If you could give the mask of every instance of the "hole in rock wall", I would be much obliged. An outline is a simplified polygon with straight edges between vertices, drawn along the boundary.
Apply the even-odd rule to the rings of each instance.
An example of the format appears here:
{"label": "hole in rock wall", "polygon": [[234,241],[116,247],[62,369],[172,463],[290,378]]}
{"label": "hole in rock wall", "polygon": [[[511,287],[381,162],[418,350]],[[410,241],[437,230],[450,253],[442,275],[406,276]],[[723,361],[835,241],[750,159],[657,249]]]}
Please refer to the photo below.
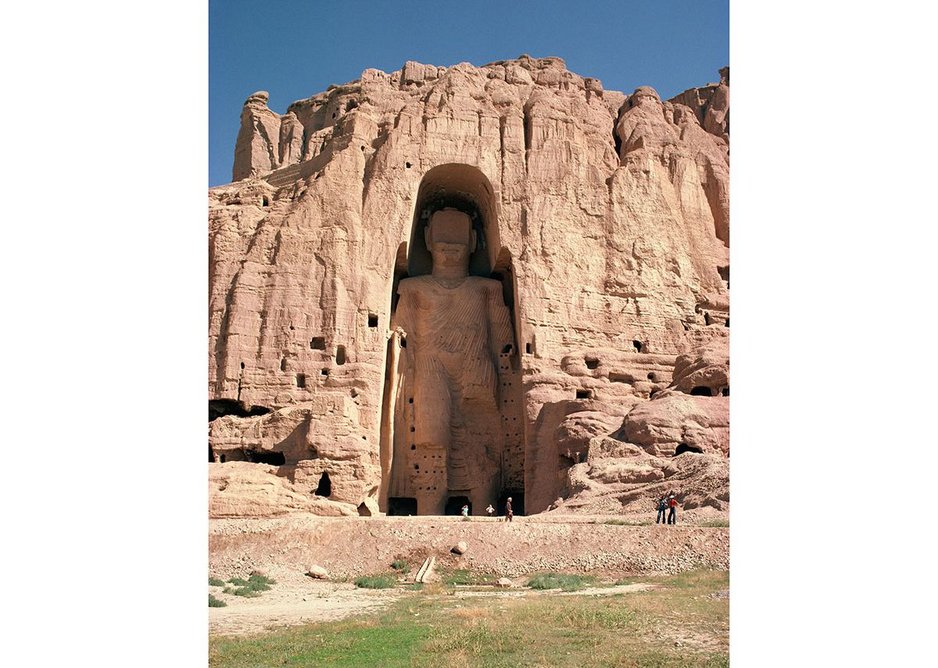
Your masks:
{"label": "hole in rock wall", "polygon": [[647,375],[647,379],[653,382],[657,382],[658,379],[656,373],[652,372],[651,372]]}
{"label": "hole in rock wall", "polygon": [[727,288],[729,288],[729,266],[720,266],[716,268],[722,280],[724,280],[727,284]]}
{"label": "hole in rock wall", "polygon": [[532,344],[529,342],[525,344],[525,350],[526,354],[532,354]]}
{"label": "hole in rock wall", "polygon": [[599,365],[599,359],[591,357],[587,357],[585,360],[586,367],[591,370],[597,369]]}
{"label": "hole in rock wall", "polygon": [[592,390],[576,390],[576,399],[583,400],[592,398]]}
{"label": "hole in rock wall", "polygon": [[684,443],[680,443],[677,447],[675,451],[675,456],[688,452],[699,454],[703,453],[702,449],[698,447],[689,445]]}
{"label": "hole in rock wall", "polygon": [[268,207],[269,205],[269,199],[267,196],[263,196],[262,199],[262,206],[264,207]]}
{"label": "hole in rock wall", "polygon": [[285,464],[285,457],[282,452],[272,451],[246,451],[246,456],[247,460],[253,463],[258,463],[276,466],[280,466]]}
{"label": "hole in rock wall", "polygon": [[310,342],[310,348],[318,350],[325,350],[326,346],[324,337],[313,337]]}
{"label": "hole in rock wall", "polygon": [[366,517],[371,516],[371,512],[363,501],[357,508],[359,516],[364,516]]}
{"label": "hole in rock wall", "polygon": [[332,490],[331,481],[328,472],[323,472],[320,478],[315,494],[319,496],[330,497]]}
{"label": "hole in rock wall", "polygon": [[297,373],[295,379],[297,389],[298,388],[306,388],[306,375],[303,373]]}
{"label": "hole in rock wall", "polygon": [[633,346],[635,350],[635,351],[640,353],[643,352],[643,343],[637,340],[633,340]]}
{"label": "hole in rock wall", "polygon": [[730,325],[730,321],[729,317],[727,317],[724,324],[726,325],[724,326],[728,328]]}
{"label": "hole in rock wall", "polygon": [[412,166],[413,165],[409,162],[405,162],[405,167],[406,169],[410,169]]}
{"label": "hole in rock wall", "polygon": [[358,107],[358,105],[357,101],[353,100],[349,100],[346,105],[345,107],[345,111],[348,112]]}
{"label": "hole in rock wall", "polygon": [[320,376],[327,377],[329,374],[329,370],[326,368],[322,368],[320,374],[322,375]]}
{"label": "hole in rock wall", "polygon": [[721,390],[721,395],[726,397],[730,396],[730,391],[729,387],[726,387]]}
{"label": "hole in rock wall", "polygon": [[400,341],[400,346],[401,348],[405,348],[407,347],[407,343],[406,338],[402,337],[398,340]]}
{"label": "hole in rock wall", "polygon": [[504,515],[506,502],[508,498],[512,498],[512,505],[513,515],[518,516],[524,514],[524,492],[514,489],[506,491],[499,497],[496,506],[498,516]]}
{"label": "hole in rock wall", "polygon": [[344,365],[346,362],[346,350],[344,345],[337,346],[336,355],[335,359],[337,365]]}
{"label": "hole in rock wall", "polygon": [[416,498],[410,497],[389,497],[387,515],[392,516],[400,516],[417,515],[417,502]]}
{"label": "hole in rock wall", "polygon": [[471,502],[467,496],[454,496],[448,498],[445,508],[444,514],[452,516],[461,515],[463,505],[468,505],[470,516],[472,512],[472,506]]}
{"label": "hole in rock wall", "polygon": [[281,358],[280,366],[280,370],[282,371],[286,371],[287,362],[285,357]]}
{"label": "hole in rock wall", "polygon": [[690,394],[694,396],[713,396],[710,388],[703,386],[696,386],[691,390]]}
{"label": "hole in rock wall", "polygon": [[272,412],[272,409],[262,406],[255,406],[247,407],[239,401],[230,399],[218,399],[209,401],[209,422],[226,415],[231,415],[239,417],[247,417],[263,415]]}
{"label": "hole in rock wall", "polygon": [[208,449],[208,459],[209,463],[214,463],[215,461],[215,457],[214,452],[209,444]]}
{"label": "hole in rock wall", "polygon": [[372,328],[376,328],[378,325],[378,316],[375,314],[369,313],[368,318],[368,327]]}

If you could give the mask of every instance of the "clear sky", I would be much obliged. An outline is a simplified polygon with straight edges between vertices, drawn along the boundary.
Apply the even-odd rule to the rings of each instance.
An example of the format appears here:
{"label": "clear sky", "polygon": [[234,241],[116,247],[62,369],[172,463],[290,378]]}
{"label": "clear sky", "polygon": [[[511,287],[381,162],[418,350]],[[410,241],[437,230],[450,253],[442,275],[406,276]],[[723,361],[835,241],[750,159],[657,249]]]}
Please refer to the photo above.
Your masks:
{"label": "clear sky", "polygon": [[653,85],[664,99],[691,87],[718,80],[718,69],[729,64],[729,0],[462,0],[273,0],[259,4],[256,0],[210,0],[209,13],[209,185],[229,183],[241,108],[246,97],[256,90],[268,90],[271,110],[283,114],[290,103],[325,90],[329,85],[354,81],[369,66],[388,72],[399,69],[407,60],[446,66],[466,61],[478,65],[528,54],[533,57],[560,56],[576,74],[599,78],[605,88],[629,93],[639,85]]}

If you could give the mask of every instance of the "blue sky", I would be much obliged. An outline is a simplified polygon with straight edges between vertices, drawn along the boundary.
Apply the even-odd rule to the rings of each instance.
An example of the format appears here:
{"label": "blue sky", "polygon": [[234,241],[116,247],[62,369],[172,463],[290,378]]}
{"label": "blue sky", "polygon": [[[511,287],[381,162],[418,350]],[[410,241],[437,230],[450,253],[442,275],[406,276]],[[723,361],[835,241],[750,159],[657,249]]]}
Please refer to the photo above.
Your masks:
{"label": "blue sky", "polygon": [[241,108],[246,96],[257,90],[268,90],[271,110],[283,114],[291,102],[355,79],[369,66],[389,72],[400,68],[406,60],[447,66],[466,61],[478,65],[528,54],[534,57],[560,56],[572,72],[601,79],[603,87],[628,93],[640,85],[653,85],[665,99],[691,87],[718,80],[718,69],[729,63],[729,0],[601,0],[577,2],[570,0],[486,0],[454,2],[450,0],[284,0],[259,3],[254,0],[211,0],[209,7],[209,185],[229,183]]}

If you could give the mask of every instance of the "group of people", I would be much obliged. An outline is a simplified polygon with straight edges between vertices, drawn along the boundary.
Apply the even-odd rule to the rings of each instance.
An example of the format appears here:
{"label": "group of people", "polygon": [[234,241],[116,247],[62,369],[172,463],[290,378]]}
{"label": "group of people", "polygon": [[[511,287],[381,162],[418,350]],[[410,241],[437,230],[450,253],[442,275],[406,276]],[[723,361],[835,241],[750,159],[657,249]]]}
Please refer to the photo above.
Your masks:
{"label": "group of people", "polygon": [[[511,522],[513,518],[512,498],[508,497],[506,500],[505,513],[505,521]],[[469,513],[469,507],[467,503],[461,507],[461,513],[464,518],[468,519]],[[495,511],[494,507],[490,503],[486,509],[487,516],[492,517]]]}
{"label": "group of people", "polygon": [[665,523],[665,514],[667,510],[667,524],[676,524],[676,510],[678,503],[673,493],[667,497],[663,496],[659,498],[657,505],[657,515],[656,524]]}

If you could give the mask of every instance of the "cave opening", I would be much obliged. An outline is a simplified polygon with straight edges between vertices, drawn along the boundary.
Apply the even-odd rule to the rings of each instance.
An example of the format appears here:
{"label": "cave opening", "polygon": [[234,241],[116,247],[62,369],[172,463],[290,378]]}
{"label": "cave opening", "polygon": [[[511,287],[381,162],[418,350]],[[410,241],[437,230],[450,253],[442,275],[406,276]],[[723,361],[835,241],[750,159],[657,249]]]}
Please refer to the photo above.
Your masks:
{"label": "cave opening", "polygon": [[328,472],[324,471],[321,476],[316,490],[314,491],[315,495],[326,497],[330,497],[332,492],[331,481]]}
{"label": "cave opening", "polygon": [[326,347],[325,342],[325,338],[320,336],[312,338],[310,342],[310,348],[317,350],[325,350]]}
{"label": "cave opening", "polygon": [[417,515],[417,502],[416,498],[410,497],[388,497],[387,516],[402,516]]}
{"label": "cave opening", "polygon": [[280,466],[285,464],[285,457],[282,452],[272,451],[252,451],[246,451],[247,460],[253,463],[258,463],[276,466]]}
{"label": "cave opening", "polygon": [[689,452],[697,454],[703,454],[703,450],[699,447],[689,445],[685,443],[680,443],[675,450],[675,457],[686,452]]}
{"label": "cave opening", "polygon": [[445,508],[444,515],[451,516],[456,516],[461,515],[463,505],[469,505],[469,514],[472,515],[472,503],[468,496],[453,496],[448,498]]}
{"label": "cave opening", "polygon": [[272,409],[264,406],[254,405],[247,407],[242,402],[232,399],[214,399],[209,401],[209,423],[220,417],[230,415],[238,417],[252,417],[271,413]]}
{"label": "cave opening", "polygon": [[591,370],[597,369],[599,365],[599,359],[594,357],[586,357],[585,360],[586,367]]}
{"label": "cave opening", "polygon": [[703,386],[694,386],[691,391],[690,394],[694,396],[712,396],[712,393],[709,387]]}
{"label": "cave opening", "polygon": [[498,516],[504,516],[506,505],[507,498],[512,498],[512,507],[513,515],[519,516],[524,514],[524,492],[514,489],[503,491],[499,497],[496,506]]}
{"label": "cave opening", "polygon": [[639,353],[643,352],[643,344],[642,342],[637,340],[633,340],[632,344],[635,351]]}
{"label": "cave opening", "polygon": [[346,349],[344,345],[338,345],[337,347],[335,359],[337,365],[344,365],[346,362]]}

